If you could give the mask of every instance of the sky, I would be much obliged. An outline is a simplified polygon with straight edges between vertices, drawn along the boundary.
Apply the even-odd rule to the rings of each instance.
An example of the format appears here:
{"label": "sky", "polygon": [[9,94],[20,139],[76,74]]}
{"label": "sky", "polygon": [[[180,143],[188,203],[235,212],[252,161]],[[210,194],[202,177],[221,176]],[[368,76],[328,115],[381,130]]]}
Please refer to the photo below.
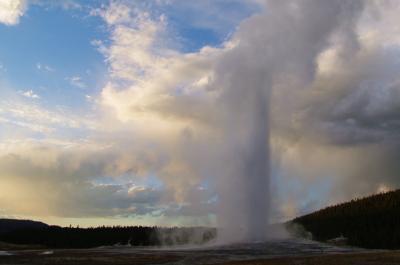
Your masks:
{"label": "sky", "polygon": [[[399,2],[394,0],[345,1],[339,0],[314,1],[214,0],[194,1],[172,0],[126,1],[30,0],[0,0],[0,217],[29,218],[60,225],[216,225],[222,197],[232,200],[248,186],[242,158],[253,157],[260,142],[255,128],[268,124],[271,179],[271,220],[282,221],[338,202],[399,187],[400,119],[400,39]],[[267,92],[268,118],[254,114],[258,100],[254,91],[260,87]]]}

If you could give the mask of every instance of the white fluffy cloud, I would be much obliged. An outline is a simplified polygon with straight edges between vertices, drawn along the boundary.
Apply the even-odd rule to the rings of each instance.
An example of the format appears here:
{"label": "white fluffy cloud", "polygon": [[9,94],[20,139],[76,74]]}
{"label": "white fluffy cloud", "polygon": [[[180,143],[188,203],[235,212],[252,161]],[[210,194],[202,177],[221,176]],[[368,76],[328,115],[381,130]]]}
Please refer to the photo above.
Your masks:
{"label": "white fluffy cloud", "polygon": [[83,82],[82,77],[78,76],[71,76],[73,77],[66,78],[70,83],[71,85],[82,89],[86,88],[86,84]]}
{"label": "white fluffy cloud", "polygon": [[25,97],[36,99],[39,99],[40,97],[40,96],[36,94],[33,90],[29,90],[25,91],[20,91],[20,94]]}
{"label": "white fluffy cloud", "polygon": [[7,25],[15,25],[19,23],[20,18],[24,13],[26,9],[27,5],[27,1],[25,0],[0,0],[0,23],[3,23]]}

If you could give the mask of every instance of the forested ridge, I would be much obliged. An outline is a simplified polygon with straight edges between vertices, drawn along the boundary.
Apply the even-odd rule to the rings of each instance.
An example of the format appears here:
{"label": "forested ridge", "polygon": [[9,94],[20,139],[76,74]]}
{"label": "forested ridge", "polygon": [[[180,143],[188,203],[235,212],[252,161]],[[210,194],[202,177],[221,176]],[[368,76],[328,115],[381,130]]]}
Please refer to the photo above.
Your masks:
{"label": "forested ridge", "polygon": [[332,206],[326,208],[301,217],[295,218],[292,222],[302,225],[304,229],[312,233],[313,239],[323,241],[343,236],[347,239],[349,245],[357,246],[367,248],[400,249],[400,189],[363,198],[354,199],[348,202]]}
{"label": "forested ridge", "polygon": [[123,245],[132,246],[151,246],[172,245],[195,244],[203,244],[215,238],[216,234],[216,230],[212,228],[196,227],[189,228],[179,227],[168,228],[156,227],[128,226],[124,227],[121,226],[84,228],[70,227],[48,226],[46,227],[28,227],[1,233],[0,236],[0,241],[14,244],[31,245],[40,245],[53,248],[87,248],[103,246]]}
{"label": "forested ridge", "polygon": [[27,220],[10,219],[2,218],[4,219],[0,219],[0,235],[9,232],[15,231],[21,229],[30,229],[34,228],[37,229],[42,228],[46,228],[49,226],[48,225],[42,222]]}

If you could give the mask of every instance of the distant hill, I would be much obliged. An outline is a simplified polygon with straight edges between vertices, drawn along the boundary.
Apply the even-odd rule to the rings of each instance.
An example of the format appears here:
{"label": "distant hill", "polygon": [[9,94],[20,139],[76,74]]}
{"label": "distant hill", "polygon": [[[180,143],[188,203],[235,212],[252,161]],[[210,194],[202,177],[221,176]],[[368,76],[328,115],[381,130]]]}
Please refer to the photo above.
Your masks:
{"label": "distant hill", "polygon": [[27,229],[41,229],[46,228],[49,226],[46,224],[41,222],[29,220],[8,219],[1,219],[0,217],[0,235],[18,230]]}
{"label": "distant hill", "polygon": [[325,241],[336,238],[346,238],[349,245],[357,246],[367,248],[392,249],[400,249],[400,190],[396,190],[367,197],[352,200],[352,201],[332,206],[326,208],[304,216],[299,217],[293,220],[292,223],[299,224],[306,230],[312,233],[313,240]]}

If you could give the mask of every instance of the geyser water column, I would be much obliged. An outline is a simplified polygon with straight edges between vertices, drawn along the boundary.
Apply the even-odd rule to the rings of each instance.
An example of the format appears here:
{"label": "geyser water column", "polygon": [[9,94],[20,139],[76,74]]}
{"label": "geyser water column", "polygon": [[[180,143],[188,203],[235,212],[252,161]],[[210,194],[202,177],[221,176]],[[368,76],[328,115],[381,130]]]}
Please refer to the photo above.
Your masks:
{"label": "geyser water column", "polygon": [[263,85],[254,90],[254,101],[253,120],[250,128],[249,141],[250,152],[245,158],[246,160],[243,175],[245,179],[247,194],[247,198],[248,211],[247,215],[248,219],[247,223],[248,227],[246,238],[249,240],[258,241],[267,239],[268,233],[267,229],[269,222],[270,186],[270,156],[269,133],[269,86],[264,86],[267,82],[262,82]]}
{"label": "geyser water column", "polygon": [[246,136],[247,148],[246,152],[242,154],[243,166],[241,174],[243,179],[242,188],[244,193],[243,202],[243,213],[245,218],[242,222],[243,235],[241,240],[252,241],[262,241],[266,239],[268,235],[267,229],[269,220],[270,184],[269,138],[269,124],[268,109],[269,103],[266,89],[261,86],[254,90],[254,104],[250,105],[253,110],[248,122],[248,133]]}
{"label": "geyser water column", "polygon": [[[225,129],[226,139],[225,168],[224,176],[219,184],[220,207],[218,212],[219,240],[223,243],[262,241],[267,239],[268,231],[270,192],[269,139],[269,94],[270,88],[268,74],[261,68],[254,69],[249,64],[246,73],[239,69],[242,65],[236,69],[241,72],[232,76],[231,80],[234,87],[225,97],[230,100],[224,104],[228,109]],[[243,64],[250,63],[251,57],[242,61]],[[249,83],[254,86],[248,87]]]}

